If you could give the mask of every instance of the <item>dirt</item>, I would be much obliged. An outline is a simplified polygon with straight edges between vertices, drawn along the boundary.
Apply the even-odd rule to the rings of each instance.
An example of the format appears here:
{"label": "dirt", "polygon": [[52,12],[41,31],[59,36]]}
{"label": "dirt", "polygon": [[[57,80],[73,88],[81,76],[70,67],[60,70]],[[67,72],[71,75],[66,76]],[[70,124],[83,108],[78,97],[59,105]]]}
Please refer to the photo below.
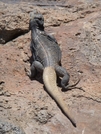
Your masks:
{"label": "dirt", "polygon": [[[6,0],[2,0],[0,3],[0,52],[1,53],[0,60],[0,134],[101,134],[101,95],[101,12],[101,4],[100,0],[80,0],[58,1],[39,1],[39,3],[35,1],[24,1],[10,2],[10,0],[8,4]],[[70,83],[73,83],[77,81],[80,76],[81,80],[78,85],[78,87],[82,87],[84,91],[77,89],[70,90],[66,91],[62,91],[60,87],[59,88],[65,102],[70,109],[72,114],[76,121],[78,127],[74,128],[70,121],[66,118],[54,101],[48,94],[44,89],[44,85],[43,83],[41,74],[38,74],[34,80],[30,80],[26,73],[25,69],[30,67],[30,59],[31,55],[30,48],[30,39],[31,37],[29,29],[29,13],[35,9],[39,10],[43,15],[45,19],[45,30],[49,33],[55,36],[60,47],[62,51],[62,65],[66,68],[70,75]]]}

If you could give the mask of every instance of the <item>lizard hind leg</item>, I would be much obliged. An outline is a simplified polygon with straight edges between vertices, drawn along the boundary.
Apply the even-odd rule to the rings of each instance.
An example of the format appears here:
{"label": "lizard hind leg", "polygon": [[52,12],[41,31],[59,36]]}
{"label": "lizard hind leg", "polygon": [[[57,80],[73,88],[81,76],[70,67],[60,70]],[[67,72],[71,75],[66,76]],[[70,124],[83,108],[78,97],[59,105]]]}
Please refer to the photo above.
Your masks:
{"label": "lizard hind leg", "polygon": [[80,79],[75,83],[71,85],[69,85],[69,82],[70,76],[66,69],[60,66],[56,67],[56,72],[59,77],[62,77],[61,81],[61,85],[63,89],[64,90],[68,90],[76,88],[81,89],[81,87],[77,87],[75,86],[79,83]]}
{"label": "lizard hind leg", "polygon": [[34,78],[38,70],[38,72],[43,72],[43,66],[40,62],[36,61],[34,61],[31,66],[30,71],[28,75],[31,79]]}

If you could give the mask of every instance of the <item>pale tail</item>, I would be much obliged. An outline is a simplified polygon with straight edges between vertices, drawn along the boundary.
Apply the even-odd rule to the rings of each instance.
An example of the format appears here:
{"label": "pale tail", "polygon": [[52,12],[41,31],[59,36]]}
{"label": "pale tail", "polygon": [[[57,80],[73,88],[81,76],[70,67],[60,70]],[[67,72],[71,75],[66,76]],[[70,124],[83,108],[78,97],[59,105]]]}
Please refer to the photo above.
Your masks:
{"label": "pale tail", "polygon": [[58,105],[67,118],[71,121],[71,122],[76,128],[76,124],[75,121],[71,115],[67,107],[67,106],[63,100],[61,95],[58,89],[56,82],[56,74],[55,70],[51,67],[46,67],[44,70],[43,75],[43,79],[47,92],[51,95]]}

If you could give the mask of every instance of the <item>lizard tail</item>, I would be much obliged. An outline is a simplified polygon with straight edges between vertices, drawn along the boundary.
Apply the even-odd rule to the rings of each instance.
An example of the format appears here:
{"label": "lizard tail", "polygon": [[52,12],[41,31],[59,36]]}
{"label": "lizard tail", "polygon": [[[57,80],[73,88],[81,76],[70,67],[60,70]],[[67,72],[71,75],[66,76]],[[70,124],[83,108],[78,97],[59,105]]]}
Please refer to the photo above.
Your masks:
{"label": "lizard tail", "polygon": [[43,75],[43,80],[47,91],[52,97],[56,102],[62,111],[69,120],[70,120],[74,127],[76,127],[76,125],[75,121],[71,115],[71,114],[68,109],[66,104],[64,102],[60,93],[56,84],[56,77],[57,79],[56,74],[54,68],[50,67],[46,67],[44,70]]}

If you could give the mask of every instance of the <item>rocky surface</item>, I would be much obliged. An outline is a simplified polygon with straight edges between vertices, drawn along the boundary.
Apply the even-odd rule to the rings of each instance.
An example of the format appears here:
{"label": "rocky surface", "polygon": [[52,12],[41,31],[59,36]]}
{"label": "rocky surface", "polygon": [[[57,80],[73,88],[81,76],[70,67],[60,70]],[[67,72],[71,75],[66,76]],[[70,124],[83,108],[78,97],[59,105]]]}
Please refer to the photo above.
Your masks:
{"label": "rocky surface", "polygon": [[[69,0],[68,2],[64,1],[43,1],[43,2],[39,0],[39,3],[33,0],[21,2],[20,0],[16,2],[10,0],[8,4],[6,0],[2,0],[0,3],[0,64],[0,134],[53,134],[60,134],[58,133],[67,134],[101,134],[101,95],[101,12],[101,4],[100,0]],[[67,104],[71,111],[77,123],[77,128],[74,128],[70,122],[63,114],[54,101],[46,92],[44,89],[41,75],[39,73],[35,79],[36,80],[31,80],[27,77],[25,69],[30,67],[30,57],[31,55],[29,47],[30,42],[29,19],[29,13],[35,9],[39,10],[44,16],[45,20],[45,28],[48,33],[53,34],[56,38],[61,48],[62,52],[62,65],[67,69],[71,76],[70,83],[75,82],[81,76],[81,80],[78,86],[82,87],[86,92],[76,89],[75,89],[64,92],[60,90],[64,100]]]}

